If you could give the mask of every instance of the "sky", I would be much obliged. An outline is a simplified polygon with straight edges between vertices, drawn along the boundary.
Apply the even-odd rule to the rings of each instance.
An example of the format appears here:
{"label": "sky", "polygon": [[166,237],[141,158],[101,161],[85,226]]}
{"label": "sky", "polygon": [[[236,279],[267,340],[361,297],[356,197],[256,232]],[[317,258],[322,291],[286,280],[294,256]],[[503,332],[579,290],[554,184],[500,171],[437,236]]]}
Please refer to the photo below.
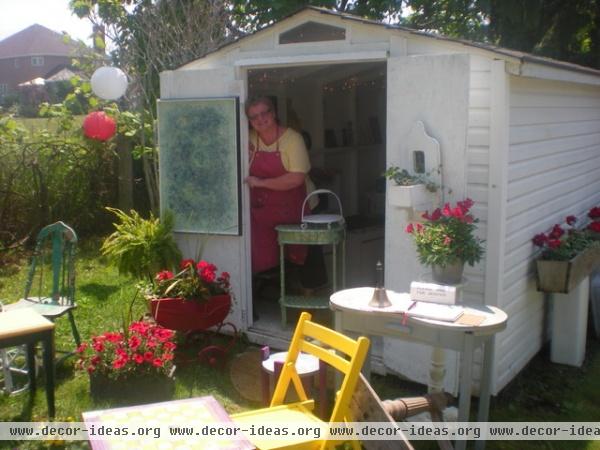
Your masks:
{"label": "sky", "polygon": [[69,7],[69,0],[0,0],[0,40],[1,40],[31,25],[37,23],[57,32],[67,31],[74,39],[81,39],[90,46],[92,42],[89,36],[92,32],[92,24],[86,19],[80,19],[76,16],[71,14]]}

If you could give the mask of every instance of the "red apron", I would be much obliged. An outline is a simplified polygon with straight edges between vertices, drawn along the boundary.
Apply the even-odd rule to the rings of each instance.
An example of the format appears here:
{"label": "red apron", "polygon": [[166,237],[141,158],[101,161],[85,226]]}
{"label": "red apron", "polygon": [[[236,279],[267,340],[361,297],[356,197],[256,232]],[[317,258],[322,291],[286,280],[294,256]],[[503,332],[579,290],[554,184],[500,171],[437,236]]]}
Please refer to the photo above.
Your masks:
{"label": "red apron", "polygon": [[[284,191],[279,191],[255,187],[250,190],[251,212],[252,273],[259,273],[279,265],[279,248],[275,226],[285,224],[299,224],[301,220],[301,208],[306,195],[306,189],[304,183],[298,187]],[[274,178],[288,173],[281,160],[281,153],[277,151],[273,152],[257,151],[253,158],[249,171],[250,175],[262,178]],[[304,264],[307,253],[307,245],[286,245],[286,258],[295,264]]]}

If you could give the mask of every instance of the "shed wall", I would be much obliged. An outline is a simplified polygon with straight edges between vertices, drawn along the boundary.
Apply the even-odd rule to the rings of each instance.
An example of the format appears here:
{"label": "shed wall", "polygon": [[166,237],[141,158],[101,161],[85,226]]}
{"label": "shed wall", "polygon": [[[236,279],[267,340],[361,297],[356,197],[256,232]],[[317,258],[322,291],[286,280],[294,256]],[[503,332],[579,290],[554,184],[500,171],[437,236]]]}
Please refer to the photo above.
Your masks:
{"label": "shed wall", "polygon": [[548,309],[542,294],[536,291],[534,267],[535,251],[530,239],[536,234],[547,231],[554,223],[562,223],[567,215],[573,214],[583,221],[589,208],[600,203],[600,90],[596,87],[510,76],[508,177],[506,215],[505,253],[501,302],[498,306],[506,311],[510,318],[507,329],[497,346],[497,363],[498,385],[503,386],[518,373],[541,347],[546,338],[545,319]]}

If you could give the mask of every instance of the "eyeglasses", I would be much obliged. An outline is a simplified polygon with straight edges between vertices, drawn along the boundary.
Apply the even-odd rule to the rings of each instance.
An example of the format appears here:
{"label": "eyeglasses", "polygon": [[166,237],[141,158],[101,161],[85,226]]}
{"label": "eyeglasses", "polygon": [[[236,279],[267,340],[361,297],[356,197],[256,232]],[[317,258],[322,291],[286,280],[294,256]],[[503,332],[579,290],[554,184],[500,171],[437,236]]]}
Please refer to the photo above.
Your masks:
{"label": "eyeglasses", "polygon": [[259,118],[263,118],[267,116],[267,115],[271,113],[271,109],[267,109],[267,110],[260,112],[257,113],[253,115],[249,115],[248,118],[251,121],[257,120]]}

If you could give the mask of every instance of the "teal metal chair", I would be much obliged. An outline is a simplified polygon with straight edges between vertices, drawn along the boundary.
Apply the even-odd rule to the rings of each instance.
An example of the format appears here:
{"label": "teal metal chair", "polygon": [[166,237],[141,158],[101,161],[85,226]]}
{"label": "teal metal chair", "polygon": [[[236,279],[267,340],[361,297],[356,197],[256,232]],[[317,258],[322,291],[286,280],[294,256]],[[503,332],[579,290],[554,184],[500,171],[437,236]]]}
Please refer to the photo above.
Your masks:
{"label": "teal metal chair", "polygon": [[38,234],[25,288],[24,298],[13,304],[5,305],[4,309],[9,310],[20,308],[33,308],[40,314],[52,321],[66,314],[69,319],[74,340],[78,347],[81,342],[80,336],[77,329],[73,312],[76,307],[75,300],[75,259],[77,236],[74,230],[60,221],[43,228]]}

